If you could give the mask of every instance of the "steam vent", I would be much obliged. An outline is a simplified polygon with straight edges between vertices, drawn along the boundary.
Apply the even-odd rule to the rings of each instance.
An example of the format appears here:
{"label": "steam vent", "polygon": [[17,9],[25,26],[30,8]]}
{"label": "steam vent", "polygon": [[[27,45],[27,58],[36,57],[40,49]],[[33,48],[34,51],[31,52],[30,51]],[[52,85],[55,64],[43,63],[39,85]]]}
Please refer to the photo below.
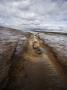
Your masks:
{"label": "steam vent", "polygon": [[33,32],[23,32],[19,30],[9,28],[5,27],[0,27],[0,90],[67,90],[67,36],[66,34],[54,33],[47,33],[41,32],[43,33]]}

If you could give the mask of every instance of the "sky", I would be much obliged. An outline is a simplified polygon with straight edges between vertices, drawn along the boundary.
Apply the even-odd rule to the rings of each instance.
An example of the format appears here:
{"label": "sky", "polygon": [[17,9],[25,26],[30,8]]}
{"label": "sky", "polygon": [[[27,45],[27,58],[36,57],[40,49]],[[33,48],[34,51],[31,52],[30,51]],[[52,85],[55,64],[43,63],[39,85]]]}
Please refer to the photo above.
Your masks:
{"label": "sky", "polygon": [[29,27],[33,28],[33,27],[37,28],[40,27],[38,28],[51,27],[56,27],[54,28],[63,27],[67,27],[67,0],[0,0],[0,25],[11,27],[21,29]]}

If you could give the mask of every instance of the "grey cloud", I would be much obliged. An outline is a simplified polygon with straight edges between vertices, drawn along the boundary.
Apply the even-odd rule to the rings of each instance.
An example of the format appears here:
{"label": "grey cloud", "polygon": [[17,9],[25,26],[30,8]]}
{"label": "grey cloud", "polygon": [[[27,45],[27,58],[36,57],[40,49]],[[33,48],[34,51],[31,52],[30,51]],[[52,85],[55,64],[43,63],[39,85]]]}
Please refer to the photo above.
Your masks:
{"label": "grey cloud", "polygon": [[22,28],[24,25],[24,27],[27,26],[25,27],[29,26],[33,26],[37,27],[40,26],[42,27],[48,25],[48,26],[51,25],[58,25],[56,26],[60,25],[64,25],[64,27],[67,23],[67,0],[0,0],[0,24],[1,24],[13,27]]}

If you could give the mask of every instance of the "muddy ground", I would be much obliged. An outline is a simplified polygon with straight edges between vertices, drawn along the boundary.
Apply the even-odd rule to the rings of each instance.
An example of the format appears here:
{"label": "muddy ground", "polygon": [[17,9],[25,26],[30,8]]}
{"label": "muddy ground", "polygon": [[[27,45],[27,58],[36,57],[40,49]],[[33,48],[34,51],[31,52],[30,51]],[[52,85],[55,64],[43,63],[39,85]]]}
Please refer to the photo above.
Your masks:
{"label": "muddy ground", "polygon": [[[10,68],[12,64],[13,58],[17,59],[18,58],[19,60],[22,51],[23,49],[24,42],[26,41],[31,33],[34,33],[35,34],[39,32],[34,32],[28,33],[30,32],[24,32],[17,30],[9,28],[4,27],[0,27],[0,88],[3,89],[6,85],[6,84],[8,81],[9,77],[8,77],[10,70]],[[57,58],[57,59],[61,65],[64,71],[65,75],[67,75],[67,71],[66,73],[67,67],[67,35],[62,34],[48,33],[39,33],[39,37],[44,40],[45,43],[50,47],[51,47],[54,53]],[[52,89],[47,89],[50,90],[54,90]],[[63,89],[61,90],[65,90],[67,89]],[[18,88],[17,90],[19,90]]]}

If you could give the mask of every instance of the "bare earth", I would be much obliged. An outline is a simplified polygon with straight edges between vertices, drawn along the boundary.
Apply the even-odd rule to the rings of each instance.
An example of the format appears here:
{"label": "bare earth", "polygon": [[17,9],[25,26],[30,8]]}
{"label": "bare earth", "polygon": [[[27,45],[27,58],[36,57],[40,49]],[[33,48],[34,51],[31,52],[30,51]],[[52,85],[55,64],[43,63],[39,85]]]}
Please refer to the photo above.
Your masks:
{"label": "bare earth", "polygon": [[[25,33],[18,30],[8,28],[4,27],[0,27],[0,90],[6,89],[7,90],[67,90],[67,77],[66,79],[67,74],[66,69],[67,71],[67,37],[66,35],[52,34],[39,33],[39,36],[34,35],[31,33],[27,32]],[[34,31],[33,33],[35,34]]]}

